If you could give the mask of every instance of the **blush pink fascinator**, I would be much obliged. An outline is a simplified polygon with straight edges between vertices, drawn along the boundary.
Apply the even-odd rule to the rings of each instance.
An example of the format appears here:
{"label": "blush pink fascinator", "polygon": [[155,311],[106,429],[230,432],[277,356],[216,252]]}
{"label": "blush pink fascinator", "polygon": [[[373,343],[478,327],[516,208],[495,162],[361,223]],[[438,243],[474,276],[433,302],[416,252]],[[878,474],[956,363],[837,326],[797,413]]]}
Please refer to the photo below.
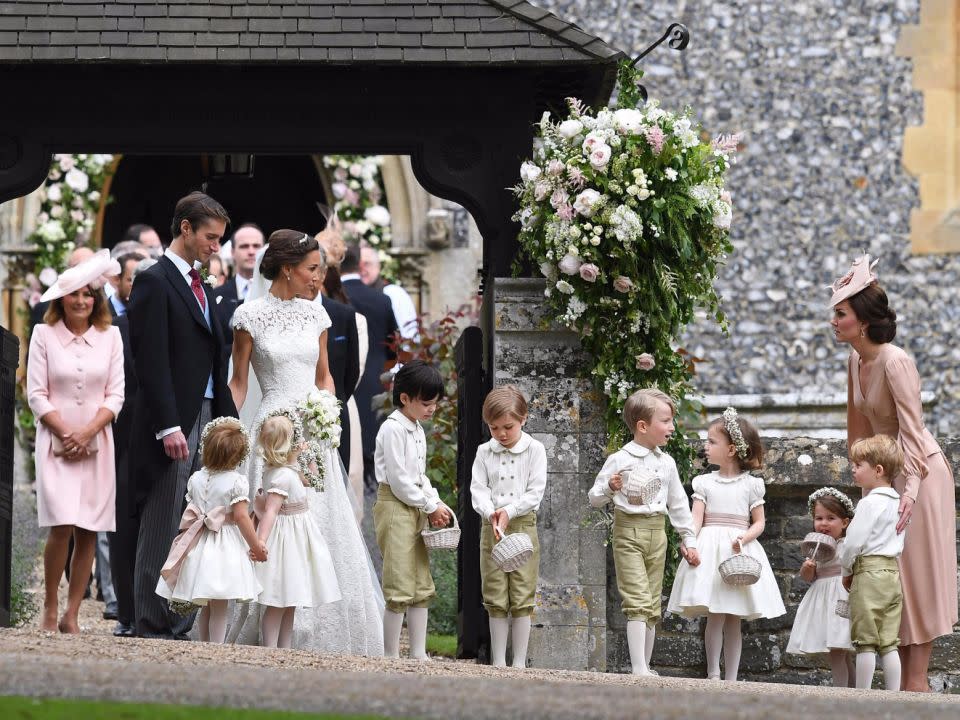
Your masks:
{"label": "blush pink fascinator", "polygon": [[832,285],[827,287],[833,291],[829,304],[831,308],[876,283],[878,279],[873,269],[879,261],[879,257],[871,262],[869,254],[864,254],[853,261],[851,268],[846,274],[834,281]]}
{"label": "blush pink fascinator", "polygon": [[50,301],[67,295],[87,286],[97,291],[103,286],[109,277],[119,275],[121,271],[118,261],[111,258],[109,250],[101,249],[87,260],[61,273],[56,282],[48,288],[41,298],[42,301]]}

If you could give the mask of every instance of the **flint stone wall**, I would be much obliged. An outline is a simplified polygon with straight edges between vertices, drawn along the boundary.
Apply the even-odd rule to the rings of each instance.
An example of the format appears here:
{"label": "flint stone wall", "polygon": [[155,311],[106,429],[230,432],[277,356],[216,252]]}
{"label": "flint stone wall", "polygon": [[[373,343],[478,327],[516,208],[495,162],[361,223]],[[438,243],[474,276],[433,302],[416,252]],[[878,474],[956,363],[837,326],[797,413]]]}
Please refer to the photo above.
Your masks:
{"label": "flint stone wall", "polygon": [[[549,325],[542,306],[543,281],[522,279],[495,280],[494,384],[517,383],[530,400],[530,416],[525,429],[547,446],[548,484],[538,517],[541,557],[537,604],[528,660],[532,666],[619,672],[629,671],[625,629],[611,556],[605,545],[606,530],[596,526],[585,496],[605,458],[606,435],[602,415],[604,399],[577,374],[587,361],[574,334]],[[742,679],[810,684],[831,683],[826,657],[809,659],[784,653],[796,609],[808,585],[795,576],[802,560],[798,543],[813,526],[805,504],[810,492],[825,485],[837,486],[856,500],[859,493],[852,485],[844,440],[766,438],[766,465],[761,474],[767,483],[766,528],[761,540],[778,578],[788,611],[782,618],[744,623],[744,643],[740,670]],[[666,617],[659,630],[652,664],[664,675],[704,677],[705,671],[701,621]],[[960,692],[960,626],[953,635],[937,640],[931,664],[931,682],[937,691]],[[960,476],[960,439],[941,441],[956,476]]]}

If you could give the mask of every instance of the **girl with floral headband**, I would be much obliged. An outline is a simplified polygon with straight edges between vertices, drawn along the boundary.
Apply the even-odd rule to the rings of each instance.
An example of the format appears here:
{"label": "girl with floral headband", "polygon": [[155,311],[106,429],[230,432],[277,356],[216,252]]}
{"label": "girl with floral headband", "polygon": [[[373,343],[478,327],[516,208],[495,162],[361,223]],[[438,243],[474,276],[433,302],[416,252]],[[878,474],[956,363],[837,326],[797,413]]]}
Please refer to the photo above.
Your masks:
{"label": "girl with floral headband", "polygon": [[[755,426],[737,415],[735,408],[727,408],[723,415],[709,426],[705,450],[708,462],[719,467],[717,471],[694,477],[692,511],[701,563],[695,567],[683,560],[679,566],[668,605],[668,611],[688,617],[707,616],[705,639],[708,679],[720,681],[720,655],[723,651],[725,680],[736,681],[742,648],[741,625],[742,619],[774,618],[786,613],[777,583],[763,548],[757,540],[765,526],[764,502],[765,487],[762,479],[751,475],[749,471],[762,468],[764,450]],[[735,553],[743,553],[760,562],[761,574],[756,584],[735,586],[724,583],[717,567]]]}
{"label": "girl with floral headband", "polygon": [[226,632],[228,600],[248,602],[257,598],[261,591],[252,560],[262,562],[267,559],[266,545],[258,539],[248,509],[248,479],[236,470],[249,454],[249,442],[246,430],[236,418],[220,417],[209,422],[202,431],[199,447],[203,467],[188,479],[186,497],[187,505],[180,523],[180,533],[174,540],[155,592],[175,606],[194,605],[203,607],[199,617],[199,639],[223,644]]}
{"label": "girl with floral headband", "polygon": [[814,522],[814,531],[832,537],[837,543],[837,553],[833,559],[819,563],[809,558],[804,561],[799,572],[801,579],[811,584],[799,605],[787,647],[787,652],[801,655],[828,653],[835,687],[849,687],[854,675],[850,620],[836,614],[837,600],[847,600],[848,592],[842,587],[839,554],[847,528],[854,514],[854,504],[845,494],[834,488],[824,487],[809,495],[808,506]]}

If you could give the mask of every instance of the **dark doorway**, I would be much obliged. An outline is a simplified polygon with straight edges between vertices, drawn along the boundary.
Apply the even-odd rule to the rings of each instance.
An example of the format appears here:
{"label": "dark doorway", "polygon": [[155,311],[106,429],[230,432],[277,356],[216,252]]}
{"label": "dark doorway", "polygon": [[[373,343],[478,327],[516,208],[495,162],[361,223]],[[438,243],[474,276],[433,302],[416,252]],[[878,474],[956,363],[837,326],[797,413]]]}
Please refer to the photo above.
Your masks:
{"label": "dark doorway", "polygon": [[199,155],[122,155],[110,187],[113,200],[105,209],[102,234],[102,246],[110,248],[119,242],[126,228],[135,223],[145,223],[154,227],[165,243],[170,241],[170,224],[175,204],[179,198],[207,183],[207,192],[223,204],[232,219],[234,228],[246,222],[254,222],[262,228],[267,236],[274,230],[284,228],[298,229],[312,234],[321,230],[325,223],[316,203],[327,203],[316,165],[311,155],[259,155],[255,157],[253,175],[209,179],[204,170],[206,157]]}

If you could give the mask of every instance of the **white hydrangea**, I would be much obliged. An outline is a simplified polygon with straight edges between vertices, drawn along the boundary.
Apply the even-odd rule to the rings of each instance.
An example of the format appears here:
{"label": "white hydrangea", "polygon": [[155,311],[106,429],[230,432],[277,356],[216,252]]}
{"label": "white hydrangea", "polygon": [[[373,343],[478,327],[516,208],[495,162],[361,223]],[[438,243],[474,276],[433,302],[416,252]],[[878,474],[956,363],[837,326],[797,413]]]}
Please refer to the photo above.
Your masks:
{"label": "white hydrangea", "polygon": [[704,208],[710,207],[715,201],[719,199],[719,190],[715,185],[709,184],[699,184],[689,188],[688,193],[690,197],[694,200],[699,207]]}
{"label": "white hydrangea", "polygon": [[673,133],[680,143],[683,148],[690,148],[699,144],[699,139],[696,133],[691,126],[691,122],[689,118],[681,118],[676,120],[673,126]]}
{"label": "white hydrangea", "polygon": [[[58,220],[49,220],[38,227],[37,232],[40,237],[46,242],[50,243],[60,241],[66,239],[66,234],[62,225]],[[62,207],[61,212],[62,215]]]}
{"label": "white hydrangea", "polygon": [[614,211],[611,216],[610,221],[614,235],[622,243],[626,243],[641,239],[643,229],[642,222],[639,216],[628,207],[624,205],[619,205]]}

